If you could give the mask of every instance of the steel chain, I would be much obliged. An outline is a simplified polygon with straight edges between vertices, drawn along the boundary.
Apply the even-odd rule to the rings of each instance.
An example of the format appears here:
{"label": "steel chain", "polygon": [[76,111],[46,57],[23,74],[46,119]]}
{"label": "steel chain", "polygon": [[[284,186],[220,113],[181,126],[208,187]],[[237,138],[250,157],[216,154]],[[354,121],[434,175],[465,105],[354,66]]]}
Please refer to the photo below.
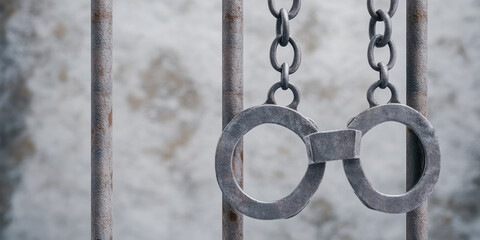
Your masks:
{"label": "steel chain", "polygon": [[[392,91],[392,96],[397,95],[395,87],[389,82],[389,76],[388,71],[392,69],[395,64],[397,52],[393,40],[391,39],[392,35],[392,23],[391,19],[397,10],[398,4],[398,0],[390,0],[390,5],[388,13],[381,9],[375,10],[373,6],[373,0],[367,0],[367,8],[371,18],[369,24],[369,35],[370,41],[368,46],[367,55],[368,62],[371,68],[379,73],[379,80],[371,86],[368,95],[372,95],[368,99],[372,106],[373,92],[378,87],[384,89],[388,87]],[[380,62],[375,61],[374,51],[375,47],[380,48],[387,46],[388,45],[390,57],[388,63]],[[376,34],[376,28],[377,22],[384,22],[384,34]]]}
{"label": "steel chain", "polygon": [[[372,18],[373,18],[378,21],[382,21],[379,15],[377,15],[376,10],[374,10],[373,4],[373,0],[367,0],[367,7],[368,11]],[[391,17],[393,17],[397,9],[398,5],[398,0],[391,0],[389,9],[388,14]]]}
{"label": "steel chain", "polygon": [[[382,10],[381,9],[376,12],[381,18],[381,21],[383,21],[385,25],[384,33],[381,37],[375,44],[376,47],[383,47],[387,45],[391,40],[392,32],[392,28],[391,19],[389,15]],[[376,35],[376,25],[378,21],[373,18],[370,19],[369,28],[369,37],[372,38]]]}
{"label": "steel chain", "polygon": [[276,32],[277,36],[281,36],[280,46],[284,47],[288,44],[290,36],[289,24],[289,20],[287,11],[285,8],[281,8],[280,11],[280,16],[277,20],[276,27]]}
{"label": "steel chain", "polygon": [[[289,76],[297,71],[300,65],[301,61],[301,51],[295,40],[290,36],[290,30],[289,21],[297,16],[300,9],[301,4],[301,0],[293,0],[292,6],[288,12],[284,7],[277,11],[275,7],[275,0],[268,0],[268,5],[269,9],[272,14],[276,19],[276,37],[273,41],[271,45],[270,52],[270,60],[272,67],[276,70],[281,73],[280,81],[280,85],[283,90],[289,89]],[[286,47],[290,43],[291,47],[292,46],[294,54],[293,61],[291,64],[285,63],[279,64],[277,60],[277,50],[279,45],[282,47]]]}
{"label": "steel chain", "polygon": [[[301,2],[300,0],[293,0],[293,3],[291,8],[289,12],[288,11],[288,16],[290,20],[294,18],[295,18],[299,11],[300,10]],[[275,0],[268,0],[268,6],[270,11],[275,18],[279,18],[280,13],[276,10],[275,5]]]}
{"label": "steel chain", "polygon": [[281,78],[280,83],[281,81],[281,87],[283,90],[287,90],[289,85],[289,75],[288,70],[289,66],[288,63],[283,63],[282,65]]}

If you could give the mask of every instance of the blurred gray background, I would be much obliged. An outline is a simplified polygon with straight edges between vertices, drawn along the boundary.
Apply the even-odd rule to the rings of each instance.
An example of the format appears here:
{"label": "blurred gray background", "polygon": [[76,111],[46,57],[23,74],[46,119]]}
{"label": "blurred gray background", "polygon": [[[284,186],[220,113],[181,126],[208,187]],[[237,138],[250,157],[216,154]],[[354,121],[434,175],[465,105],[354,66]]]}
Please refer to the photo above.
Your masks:
{"label": "blurred gray background", "polygon": [[[216,182],[214,168],[214,153],[221,130],[221,1],[164,0],[114,1],[114,233],[116,239],[221,239],[221,193]],[[88,239],[90,235],[90,1],[20,0],[0,0],[0,239]],[[429,202],[429,230],[431,240],[480,240],[480,53],[480,0],[438,0],[429,3],[429,119],[436,128],[442,151],[442,170],[439,181]],[[379,77],[368,65],[366,56],[369,17],[364,0],[326,1],[304,0],[299,14],[289,25],[303,52],[302,66],[290,79],[303,92],[299,111],[314,120],[321,130],[345,128],[347,120],[368,107],[365,95],[368,86]],[[346,240],[405,239],[405,216],[375,212],[363,206],[348,183],[340,162],[328,163],[322,184],[307,207],[297,216],[289,220],[262,221],[245,217],[245,239],[323,239]],[[308,166],[302,140],[282,127],[266,125],[256,128],[245,136],[245,186],[248,193],[261,200],[276,200],[292,191]],[[267,1],[245,0],[244,106],[250,107],[264,102],[268,88],[279,79],[279,74],[271,68],[268,57],[270,44],[274,37],[275,20],[268,11]],[[405,127],[395,123],[385,123],[369,132],[362,143],[362,159],[369,178],[375,187],[386,193],[403,193],[405,188]],[[390,80],[400,91],[401,101],[405,103],[405,1],[401,1],[393,21],[395,41],[399,52],[396,66],[390,73]],[[279,104],[289,104],[291,93],[278,91]],[[291,49],[280,49],[280,61],[290,59]],[[380,102],[386,102],[389,92],[379,90],[376,95]],[[375,1],[377,8],[387,9],[389,0]],[[378,50],[377,59],[385,59],[386,51]],[[291,1],[277,1],[277,6],[290,6]]]}

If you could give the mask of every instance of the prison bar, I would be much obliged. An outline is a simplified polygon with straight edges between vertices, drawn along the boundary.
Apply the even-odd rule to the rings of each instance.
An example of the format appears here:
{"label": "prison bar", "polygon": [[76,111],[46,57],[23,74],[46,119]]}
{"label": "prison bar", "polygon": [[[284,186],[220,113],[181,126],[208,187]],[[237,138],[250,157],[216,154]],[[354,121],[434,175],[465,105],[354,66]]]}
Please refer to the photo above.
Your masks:
{"label": "prison bar", "polygon": [[113,240],[113,222],[112,207],[113,185],[112,177],[113,173],[112,138],[112,6],[113,0],[91,0],[91,240]]}
{"label": "prison bar", "polygon": [[[222,129],[225,128],[232,118],[243,110],[243,0],[223,0],[222,5]],[[243,215],[234,209],[223,196],[222,211],[222,240],[243,240]],[[234,153],[232,166],[238,184],[243,188],[243,143],[240,141]]]}
{"label": "prison bar", "polygon": [[[406,0],[407,7],[406,16],[407,34],[406,33],[407,50],[406,58],[407,68],[406,74],[407,82],[407,104],[427,117],[428,110],[427,83],[428,85],[427,58],[427,31],[428,17],[427,8],[428,0]],[[407,129],[407,165],[406,184],[407,190],[413,188],[423,172],[423,151],[419,140],[411,129]],[[428,240],[428,210],[427,201],[418,208],[406,214],[406,240]]]}

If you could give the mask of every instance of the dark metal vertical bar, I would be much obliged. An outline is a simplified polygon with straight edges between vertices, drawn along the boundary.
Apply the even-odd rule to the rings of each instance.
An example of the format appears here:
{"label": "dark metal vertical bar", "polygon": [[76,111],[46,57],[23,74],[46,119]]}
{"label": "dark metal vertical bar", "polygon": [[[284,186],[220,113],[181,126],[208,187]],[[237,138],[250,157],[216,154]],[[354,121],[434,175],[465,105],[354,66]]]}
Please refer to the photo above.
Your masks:
{"label": "dark metal vertical bar", "polygon": [[[243,110],[243,0],[223,0],[222,9],[222,76],[222,116],[222,128],[224,128],[234,116]],[[227,240],[243,240],[243,215],[238,212],[228,204],[225,198],[223,198],[222,211],[222,239]],[[237,181],[242,188],[243,186],[243,143],[240,141],[234,153],[233,162],[233,170]]]}
{"label": "dark metal vertical bar", "polygon": [[113,240],[113,222],[112,207],[113,185],[112,177],[113,173],[112,140],[112,6],[113,0],[91,0],[91,240]]}
{"label": "dark metal vertical bar", "polygon": [[[427,77],[427,33],[428,17],[427,8],[428,0],[407,0],[407,24],[407,99],[407,104],[421,113],[426,117],[428,112],[427,85],[428,81]],[[411,189],[416,183],[420,177],[423,171],[423,151],[418,139],[411,129],[407,129],[407,190]],[[407,213],[406,220],[407,240],[428,240],[428,218],[427,201],[418,208]]]}

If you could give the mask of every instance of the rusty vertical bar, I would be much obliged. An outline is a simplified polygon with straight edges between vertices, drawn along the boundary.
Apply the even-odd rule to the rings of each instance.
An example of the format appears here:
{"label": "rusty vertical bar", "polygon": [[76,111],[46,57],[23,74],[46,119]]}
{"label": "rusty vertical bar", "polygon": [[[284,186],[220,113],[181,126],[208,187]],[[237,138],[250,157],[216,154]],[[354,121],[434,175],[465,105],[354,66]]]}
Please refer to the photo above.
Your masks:
{"label": "rusty vertical bar", "polygon": [[[243,110],[243,0],[222,0],[222,76],[222,128],[224,128],[234,116]],[[228,204],[225,198],[223,198],[222,209],[222,239],[227,240],[243,240],[243,215],[238,212]],[[241,140],[234,153],[233,164],[233,169],[237,181],[242,188],[243,186],[243,144]]]}
{"label": "rusty vertical bar", "polygon": [[113,0],[91,0],[91,240],[109,240],[113,239],[113,222],[112,207],[113,185],[112,177],[113,173],[112,140],[112,6]]}
{"label": "rusty vertical bar", "polygon": [[[407,28],[407,76],[407,104],[421,113],[426,117],[428,112],[427,95],[428,74],[427,69],[427,33],[428,17],[427,8],[428,0],[407,0],[406,22]],[[423,157],[422,148],[418,139],[411,129],[407,129],[407,172],[406,176],[407,186],[407,190],[411,189],[416,183],[420,177],[423,171]],[[428,210],[427,201],[418,208],[406,214],[406,229],[407,233],[406,240],[428,240]]]}

